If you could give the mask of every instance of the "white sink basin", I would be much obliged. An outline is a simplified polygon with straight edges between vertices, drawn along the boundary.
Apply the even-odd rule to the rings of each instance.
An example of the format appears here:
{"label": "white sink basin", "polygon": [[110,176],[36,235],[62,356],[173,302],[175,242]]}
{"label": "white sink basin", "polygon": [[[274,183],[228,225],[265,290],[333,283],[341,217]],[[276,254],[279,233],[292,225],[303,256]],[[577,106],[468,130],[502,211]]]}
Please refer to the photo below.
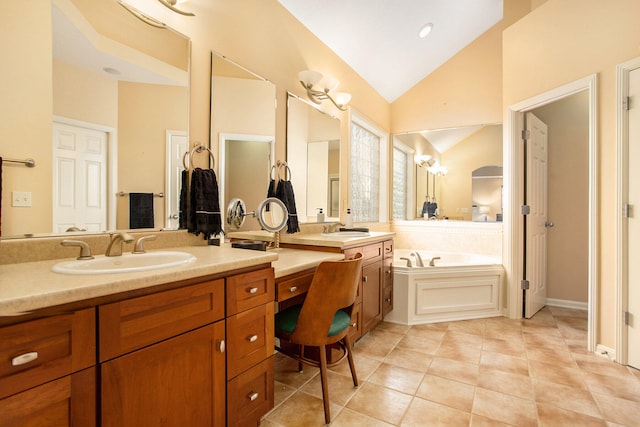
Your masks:
{"label": "white sink basin", "polygon": [[321,236],[337,238],[345,238],[362,237],[366,237],[370,235],[369,232],[361,231],[338,231],[340,232],[326,233],[321,233]]}
{"label": "white sink basin", "polygon": [[186,252],[172,251],[155,251],[141,254],[137,254],[127,253],[120,256],[108,257],[102,255],[90,260],[80,260],[66,261],[55,264],[52,269],[56,273],[83,275],[138,272],[180,266],[196,261],[196,257]]}

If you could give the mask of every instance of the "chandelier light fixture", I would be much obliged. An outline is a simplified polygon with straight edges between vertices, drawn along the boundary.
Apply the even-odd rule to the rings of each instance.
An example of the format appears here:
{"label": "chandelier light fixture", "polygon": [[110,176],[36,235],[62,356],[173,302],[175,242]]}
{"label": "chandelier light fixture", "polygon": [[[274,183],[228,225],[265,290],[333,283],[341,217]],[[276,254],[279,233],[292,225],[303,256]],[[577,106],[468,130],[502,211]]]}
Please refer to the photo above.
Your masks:
{"label": "chandelier light fixture", "polygon": [[158,0],[159,2],[174,12],[186,16],[195,16],[194,14],[190,12],[186,12],[177,8],[176,5],[179,4],[186,2],[186,0]]}
{"label": "chandelier light fixture", "polygon": [[319,72],[311,70],[300,71],[298,76],[300,83],[305,89],[310,100],[317,104],[321,104],[321,102],[328,99],[340,110],[345,111],[351,98],[351,94],[344,92],[332,92],[339,86],[339,80],[329,76],[324,76]]}

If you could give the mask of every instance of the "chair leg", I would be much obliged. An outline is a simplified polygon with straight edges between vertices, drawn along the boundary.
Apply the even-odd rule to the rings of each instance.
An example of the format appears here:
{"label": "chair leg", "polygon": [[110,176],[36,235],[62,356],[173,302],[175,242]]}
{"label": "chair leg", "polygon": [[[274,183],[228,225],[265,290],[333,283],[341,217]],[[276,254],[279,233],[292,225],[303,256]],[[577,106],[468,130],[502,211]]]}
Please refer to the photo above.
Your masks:
{"label": "chair leg", "polygon": [[356,388],[359,384],[357,376],[354,362],[351,342],[349,337],[348,335],[344,337],[344,341],[347,352],[347,356],[354,385]]}
{"label": "chair leg", "polygon": [[330,410],[328,390],[327,367],[327,362],[326,349],[324,345],[319,347],[320,353],[320,370],[322,391],[324,407],[325,420],[326,424],[330,424]]}

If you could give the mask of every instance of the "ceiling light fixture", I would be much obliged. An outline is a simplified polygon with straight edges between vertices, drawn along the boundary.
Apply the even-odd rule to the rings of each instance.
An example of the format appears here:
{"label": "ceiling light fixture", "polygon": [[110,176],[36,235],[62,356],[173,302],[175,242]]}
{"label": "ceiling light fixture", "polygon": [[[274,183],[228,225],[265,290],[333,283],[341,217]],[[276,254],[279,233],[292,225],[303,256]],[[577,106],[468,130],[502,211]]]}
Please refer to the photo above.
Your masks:
{"label": "ceiling light fixture", "polygon": [[416,155],[414,158],[415,163],[420,167],[427,167],[432,166],[434,162],[432,161],[430,162],[432,156],[430,155]]}
{"label": "ceiling light fixture", "polygon": [[159,2],[171,10],[179,14],[186,16],[196,16],[192,13],[183,11],[175,7],[177,5],[175,4],[184,3],[184,1],[182,0],[158,0]]}
{"label": "ceiling light fixture", "polygon": [[433,23],[427,23],[427,24],[423,26],[419,33],[419,37],[422,38],[424,38],[432,31],[433,27]]}
{"label": "ceiling light fixture", "polygon": [[346,105],[350,102],[351,94],[344,92],[336,92],[330,95],[330,92],[336,89],[339,85],[339,81],[332,77],[324,76],[319,72],[311,70],[300,71],[298,76],[300,83],[305,89],[310,100],[318,105],[324,100],[328,99],[339,109],[343,111],[347,109]]}

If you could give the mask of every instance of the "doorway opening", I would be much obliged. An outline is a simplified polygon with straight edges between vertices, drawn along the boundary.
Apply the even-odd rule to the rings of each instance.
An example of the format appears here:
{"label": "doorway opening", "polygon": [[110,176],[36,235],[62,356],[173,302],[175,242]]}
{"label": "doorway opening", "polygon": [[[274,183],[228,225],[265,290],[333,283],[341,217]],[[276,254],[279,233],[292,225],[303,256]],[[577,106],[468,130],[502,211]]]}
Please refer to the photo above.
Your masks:
{"label": "doorway opening", "polygon": [[524,193],[525,179],[521,166],[524,162],[525,155],[521,137],[524,129],[525,114],[536,109],[584,91],[588,93],[588,114],[589,118],[588,143],[588,235],[587,263],[588,299],[587,305],[588,315],[587,350],[593,352],[595,348],[597,305],[596,281],[597,277],[596,227],[597,223],[597,191],[596,170],[597,162],[596,139],[596,75],[592,75],[528,99],[508,108],[504,142],[505,188],[505,205],[503,258],[507,279],[507,315],[511,318],[522,318],[523,296],[521,280],[524,276],[524,266],[525,252],[524,239],[525,221],[521,211],[525,203]]}

